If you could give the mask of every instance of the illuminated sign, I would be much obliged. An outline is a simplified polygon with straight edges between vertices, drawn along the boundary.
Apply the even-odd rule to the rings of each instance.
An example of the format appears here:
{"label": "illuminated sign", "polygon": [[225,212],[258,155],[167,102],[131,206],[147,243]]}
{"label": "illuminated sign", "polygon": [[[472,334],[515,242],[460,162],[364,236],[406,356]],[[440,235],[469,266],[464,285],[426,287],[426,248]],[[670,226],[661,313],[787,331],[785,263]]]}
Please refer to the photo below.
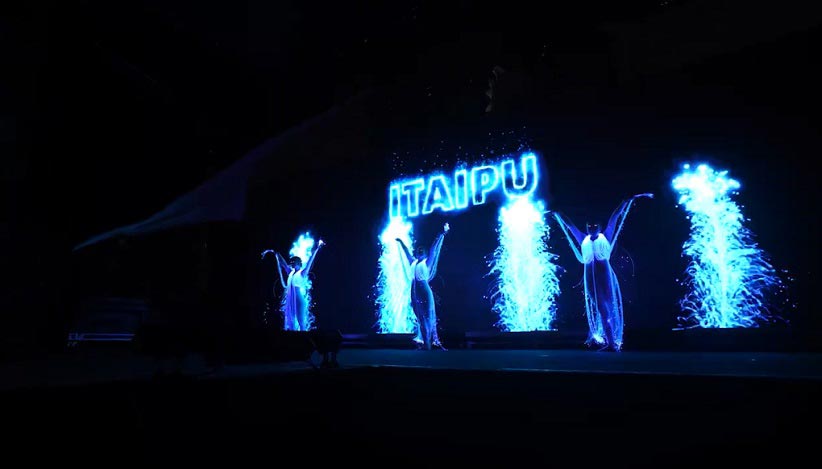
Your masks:
{"label": "illuminated sign", "polygon": [[455,170],[452,175],[438,173],[413,179],[392,182],[389,187],[389,217],[407,217],[411,218],[432,213],[438,210],[444,212],[464,209],[471,205],[480,205],[486,203],[490,194],[502,192],[508,199],[531,195],[536,189],[539,177],[537,158],[534,153],[524,153],[520,158],[518,166],[513,158],[492,165],[484,164],[469,168],[460,168]]}

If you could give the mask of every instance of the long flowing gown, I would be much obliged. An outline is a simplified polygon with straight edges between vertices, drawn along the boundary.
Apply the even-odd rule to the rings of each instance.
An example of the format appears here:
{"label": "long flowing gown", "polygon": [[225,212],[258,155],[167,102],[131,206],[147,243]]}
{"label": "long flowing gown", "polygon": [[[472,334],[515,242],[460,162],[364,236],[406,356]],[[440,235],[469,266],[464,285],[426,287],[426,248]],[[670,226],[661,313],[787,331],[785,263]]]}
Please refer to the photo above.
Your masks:
{"label": "long flowing gown", "polygon": [[308,330],[310,327],[308,319],[309,318],[308,305],[308,280],[305,274],[304,269],[296,270],[292,268],[288,276],[281,306],[281,310],[284,316],[284,330],[297,331]]}
{"label": "long flowing gown", "polygon": [[610,262],[610,257],[633,200],[630,199],[621,203],[612,215],[604,233],[595,233],[593,237],[589,235],[585,235],[571,223],[563,218],[559,213],[555,213],[555,217],[569,242],[572,250],[580,263],[584,264],[584,295],[589,332],[586,344],[593,344],[610,346],[619,351],[623,344],[623,330],[624,326],[622,296],[618,280]]}
{"label": "long flowing gown", "polygon": [[604,235],[600,232],[592,241],[590,235],[586,236],[581,244],[581,251],[584,267],[584,281],[585,299],[589,331],[588,343],[604,344],[613,345],[618,349],[622,346],[623,318],[622,297],[618,280],[610,263],[610,256],[613,248]]}
{"label": "long flowing gown", "polygon": [[439,345],[439,340],[437,332],[437,321],[435,299],[429,283],[435,276],[445,233],[441,233],[436,239],[431,247],[427,256],[421,259],[413,259],[404,244],[402,246],[405,251],[409,261],[406,271],[408,277],[412,280],[411,289],[411,304],[419,326],[419,335],[425,348],[430,350],[433,345]]}
{"label": "long flowing gown", "polygon": [[[312,254],[309,260],[304,267],[298,270],[288,265],[278,257],[281,282],[284,288],[284,293],[281,305],[281,309],[284,319],[284,331],[309,331],[313,324],[313,318],[309,310],[311,282],[309,276],[311,267],[318,252],[319,246]],[[283,281],[282,273],[287,274],[287,280]]]}

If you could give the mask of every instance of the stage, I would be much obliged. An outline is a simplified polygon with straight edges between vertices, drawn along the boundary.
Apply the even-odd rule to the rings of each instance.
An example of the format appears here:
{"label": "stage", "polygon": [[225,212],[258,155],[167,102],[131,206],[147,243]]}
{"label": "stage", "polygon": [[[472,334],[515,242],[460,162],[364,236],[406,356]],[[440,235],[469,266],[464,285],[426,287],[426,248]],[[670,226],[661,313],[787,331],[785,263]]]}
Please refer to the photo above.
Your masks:
{"label": "stage", "polygon": [[251,460],[273,452],[295,451],[316,461],[356,461],[359,466],[379,466],[398,457],[407,462],[435,461],[450,464],[572,463],[578,465],[678,466],[707,460],[717,453],[736,462],[774,460],[787,464],[813,453],[814,428],[821,414],[818,396],[822,395],[822,354],[657,352],[635,351],[613,353],[578,350],[466,350],[440,351],[344,349],[339,353],[340,369],[319,369],[304,361],[239,363],[210,371],[196,355],[185,360],[182,375],[157,378],[154,360],[125,351],[83,352],[0,366],[3,377],[0,395],[4,425],[15,430],[13,437],[35,458],[60,458],[60,451],[36,452],[38,441],[89,457],[126,457],[137,460],[172,457],[181,461]]}
{"label": "stage", "polygon": [[687,376],[713,376],[780,379],[822,380],[822,354],[744,353],[724,352],[704,353],[682,352],[623,352],[615,353],[580,350],[457,350],[428,352],[412,350],[354,350],[341,351],[340,361],[349,368],[372,367],[422,368],[436,370],[517,371],[541,373],[674,375]]}
{"label": "stage", "polygon": [[[554,374],[654,375],[731,377],[756,379],[822,381],[822,354],[814,353],[625,351],[616,353],[587,350],[469,350],[430,351],[389,349],[344,349],[339,354],[340,369],[326,371],[347,371],[382,368],[443,371],[510,372],[544,373],[547,379]],[[140,382],[154,380],[158,364],[155,360],[123,350],[72,353],[42,359],[0,364],[0,390],[28,389],[64,386],[77,386],[118,382]],[[312,371],[321,359],[315,354],[310,361],[232,363],[218,369],[208,368],[196,353],[183,360],[183,375],[196,380],[212,380],[256,377]]]}

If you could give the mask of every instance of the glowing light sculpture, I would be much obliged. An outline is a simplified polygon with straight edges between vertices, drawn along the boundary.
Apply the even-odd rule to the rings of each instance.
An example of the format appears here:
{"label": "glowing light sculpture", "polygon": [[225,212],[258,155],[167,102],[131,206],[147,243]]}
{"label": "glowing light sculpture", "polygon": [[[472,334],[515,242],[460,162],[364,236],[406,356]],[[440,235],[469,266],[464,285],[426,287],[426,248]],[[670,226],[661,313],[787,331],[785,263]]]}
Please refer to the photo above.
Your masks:
{"label": "glowing light sculpture", "polygon": [[413,225],[401,217],[391,217],[388,223],[379,237],[381,251],[378,263],[379,271],[375,287],[378,322],[378,333],[413,333],[417,331],[417,321],[412,309],[410,300],[411,282],[405,271],[403,254],[396,239],[400,239],[414,252],[412,237]]}
{"label": "glowing light sculpture", "polygon": [[739,182],[727,176],[728,171],[716,171],[704,163],[693,169],[687,163],[672,181],[672,187],[679,194],[678,205],[684,208],[691,223],[690,236],[683,244],[683,254],[691,258],[687,270],[688,278],[684,283],[691,289],[680,302],[681,308],[688,314],[680,319],[685,327],[720,328],[740,328],[755,327],[767,320],[769,315],[767,297],[770,290],[781,282],[766,255],[753,240],[753,235],[744,225],[744,218],[740,208],[731,198],[740,187]]}
{"label": "glowing light sculpture", "polygon": [[583,280],[586,317],[588,321],[589,331],[586,345],[597,345],[602,346],[601,350],[609,349],[616,352],[622,349],[624,324],[622,294],[617,276],[611,265],[610,260],[625,221],[634,201],[640,198],[653,198],[653,193],[641,193],[622,201],[611,215],[604,231],[595,223],[587,223],[585,234],[562,214],[554,211],[554,217],[565,235],[571,249],[578,261],[584,265]]}
{"label": "glowing light sculpture", "polygon": [[545,219],[546,210],[542,201],[535,201],[528,195],[512,198],[499,210],[498,227],[499,245],[490,258],[490,274],[497,277],[492,298],[494,302],[493,310],[499,315],[498,327],[505,332],[539,331],[552,330],[556,312],[556,298],[559,292],[558,266],[553,263],[557,256],[549,252],[546,244],[550,235],[549,226]]}

